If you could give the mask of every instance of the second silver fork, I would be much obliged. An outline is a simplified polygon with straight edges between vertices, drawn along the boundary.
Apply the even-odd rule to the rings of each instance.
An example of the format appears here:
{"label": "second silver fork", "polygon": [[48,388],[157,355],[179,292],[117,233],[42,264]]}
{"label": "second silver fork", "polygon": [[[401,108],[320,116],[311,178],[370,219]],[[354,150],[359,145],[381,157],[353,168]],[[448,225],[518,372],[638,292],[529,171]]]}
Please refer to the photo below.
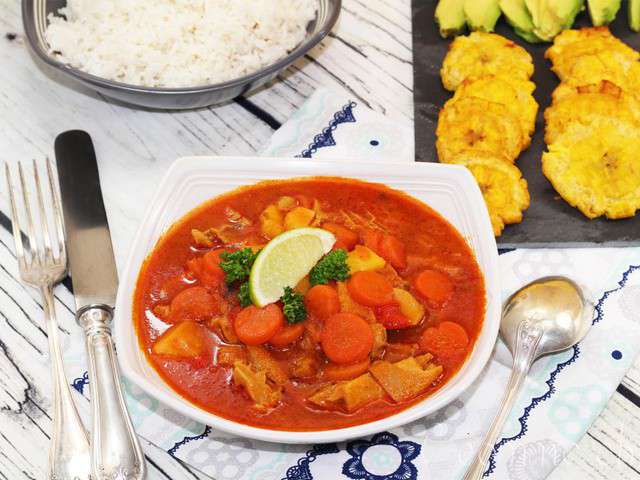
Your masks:
{"label": "second silver fork", "polygon": [[67,271],[67,259],[60,203],[53,180],[51,165],[48,159],[46,165],[49,188],[53,229],[49,228],[48,217],[36,162],[33,163],[37,210],[41,235],[37,236],[22,164],[18,163],[18,174],[22,200],[22,208],[26,222],[26,234],[22,232],[16,192],[12,180],[9,165],[5,162],[5,172],[11,208],[14,242],[21,280],[41,291],[51,359],[53,380],[53,429],[49,452],[48,479],[53,480],[89,480],[91,476],[91,453],[87,434],[73,401],[69,383],[64,372],[53,294],[53,287],[63,279]]}

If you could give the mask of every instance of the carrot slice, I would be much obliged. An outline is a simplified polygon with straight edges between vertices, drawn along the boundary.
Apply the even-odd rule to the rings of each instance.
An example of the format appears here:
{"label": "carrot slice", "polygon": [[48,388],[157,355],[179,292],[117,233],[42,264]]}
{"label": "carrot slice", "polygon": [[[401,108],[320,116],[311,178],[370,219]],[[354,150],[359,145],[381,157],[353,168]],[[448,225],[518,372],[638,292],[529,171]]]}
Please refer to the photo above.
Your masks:
{"label": "carrot slice", "polygon": [[430,305],[435,308],[443,306],[449,299],[452,295],[454,291],[454,286],[448,275],[439,271],[433,270],[423,270],[415,279],[414,286],[418,294],[424,298]]}
{"label": "carrot slice", "polygon": [[464,354],[469,341],[468,336],[464,328],[457,323],[449,321],[444,321],[436,328],[432,327],[425,329],[420,339],[419,344],[422,350],[433,354],[441,359],[445,359]]}
{"label": "carrot slice", "polygon": [[371,363],[368,357],[367,359],[355,363],[344,365],[342,364],[330,363],[325,366],[323,370],[324,379],[325,378],[330,381],[341,381],[353,379],[367,372]]}
{"label": "carrot slice", "polygon": [[382,239],[383,234],[379,230],[367,229],[363,232],[363,241],[364,245],[372,250],[377,253],[379,250],[379,246]]}
{"label": "carrot slice", "polygon": [[308,290],[304,299],[306,307],[309,313],[321,319],[325,319],[339,312],[340,310],[340,305],[338,293],[331,285],[317,285]]}
{"label": "carrot slice", "polygon": [[390,235],[383,235],[378,246],[378,253],[395,268],[402,270],[407,267],[407,261],[405,247],[402,241],[400,241],[397,237]]}
{"label": "carrot slice", "polygon": [[284,316],[280,307],[275,304],[271,304],[261,308],[252,305],[241,310],[235,318],[234,323],[235,332],[239,340],[246,345],[260,345],[269,341],[284,325]]}
{"label": "carrot slice", "polygon": [[338,313],[328,318],[325,322],[321,337],[321,342],[322,348],[326,356],[333,362],[340,364],[346,364],[353,363],[365,360],[371,351],[373,346],[373,333],[370,326],[363,318],[353,314],[345,313]]}
{"label": "carrot slice", "polygon": [[352,298],[359,304],[372,307],[376,306],[380,306],[393,303],[393,286],[385,277],[380,274],[373,271],[361,271],[356,273],[347,281],[347,287]]}
{"label": "carrot slice", "polygon": [[269,343],[275,347],[279,348],[284,347],[291,344],[300,338],[304,332],[305,328],[304,323],[298,323],[290,325],[286,325],[270,338]]}
{"label": "carrot slice", "polygon": [[224,280],[225,273],[220,266],[221,260],[220,255],[227,251],[224,249],[217,249],[207,252],[202,258],[202,263],[205,268],[207,273],[212,277],[214,277],[218,280]]}
{"label": "carrot slice", "polygon": [[185,289],[177,294],[172,300],[170,306],[171,306],[169,318],[172,323],[179,322],[185,320],[202,321],[220,313],[218,300],[204,287],[196,286]]}
{"label": "carrot slice", "polygon": [[202,285],[213,288],[216,288],[223,284],[225,276],[224,272],[220,266],[220,254],[224,253],[225,249],[218,249],[214,250],[211,250],[201,257],[194,258],[187,263],[188,268],[195,277],[199,280]]}
{"label": "carrot slice", "polygon": [[339,224],[327,222],[322,224],[322,228],[334,234],[336,238],[336,244],[339,244],[340,248],[343,248],[348,251],[352,250],[358,242],[359,238],[357,233]]}
{"label": "carrot slice", "polygon": [[401,311],[399,305],[395,304],[389,304],[375,308],[376,319],[387,329],[402,329],[412,326],[411,321]]}

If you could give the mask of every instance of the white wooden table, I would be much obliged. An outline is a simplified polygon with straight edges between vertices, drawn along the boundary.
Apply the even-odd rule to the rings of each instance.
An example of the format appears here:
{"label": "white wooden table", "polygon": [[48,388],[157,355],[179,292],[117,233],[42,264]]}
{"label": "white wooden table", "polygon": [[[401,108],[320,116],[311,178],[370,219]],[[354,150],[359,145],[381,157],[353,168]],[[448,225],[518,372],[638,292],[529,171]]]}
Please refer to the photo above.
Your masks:
{"label": "white wooden table", "polygon": [[[278,81],[256,93],[220,107],[188,112],[149,112],[115,104],[94,93],[73,87],[60,79],[50,78],[35,65],[25,45],[18,0],[0,0],[0,160],[13,161],[52,156],[53,141],[58,132],[81,127],[93,136],[98,156],[103,189],[119,266],[156,183],[173,160],[183,155],[251,155],[260,150],[274,132],[319,85],[345,92],[392,118],[412,120],[412,82],[411,20],[409,0],[344,0],[343,16],[334,32],[316,49],[282,75]],[[5,188],[0,186],[0,480],[44,479],[51,422],[51,388],[47,343],[39,295],[19,283],[13,249]],[[555,480],[582,478],[640,479],[640,369],[637,364],[629,373],[599,419],[551,477]],[[144,443],[151,479],[208,478],[153,446]],[[72,296],[65,285],[56,290],[63,337],[75,328]]]}

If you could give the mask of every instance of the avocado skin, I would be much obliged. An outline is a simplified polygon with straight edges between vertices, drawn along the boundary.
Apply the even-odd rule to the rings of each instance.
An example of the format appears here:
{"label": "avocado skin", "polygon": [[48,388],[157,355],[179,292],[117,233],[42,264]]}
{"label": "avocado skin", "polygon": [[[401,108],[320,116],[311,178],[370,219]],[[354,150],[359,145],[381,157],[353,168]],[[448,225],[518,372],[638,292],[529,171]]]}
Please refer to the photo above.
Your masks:
{"label": "avocado skin", "polygon": [[534,26],[533,33],[543,41],[552,41],[555,36],[563,30],[572,26],[578,13],[584,8],[584,0],[525,0],[525,4],[531,14]]}
{"label": "avocado skin", "polygon": [[440,35],[444,38],[460,33],[465,29],[466,23],[466,19],[464,11],[464,6],[465,0],[440,0],[435,11],[435,19],[439,26]]}
{"label": "avocado skin", "polygon": [[516,34],[525,40],[530,43],[537,43],[543,41],[533,32],[534,26],[533,21],[530,13],[525,4],[525,0],[499,0],[499,6],[507,21],[513,28]]}
{"label": "avocado skin", "polygon": [[464,11],[467,23],[470,29],[476,31],[493,32],[496,23],[501,14],[501,11],[499,5],[499,0],[465,0],[464,5]]}
{"label": "avocado skin", "polygon": [[640,0],[629,0],[628,5],[628,17],[629,25],[632,30],[636,32],[640,31]]}
{"label": "avocado skin", "polygon": [[621,0],[587,0],[590,17],[594,26],[600,26],[610,24],[614,19],[621,6]]}

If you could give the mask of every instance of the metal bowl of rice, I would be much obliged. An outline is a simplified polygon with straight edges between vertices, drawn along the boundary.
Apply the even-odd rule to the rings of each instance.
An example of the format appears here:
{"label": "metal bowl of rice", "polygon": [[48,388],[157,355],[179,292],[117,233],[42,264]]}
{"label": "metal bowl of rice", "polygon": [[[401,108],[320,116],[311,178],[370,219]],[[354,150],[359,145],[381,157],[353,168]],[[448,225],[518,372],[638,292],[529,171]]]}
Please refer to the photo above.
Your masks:
{"label": "metal bowl of rice", "polygon": [[341,9],[341,0],[119,0],[22,0],[22,9],[24,28],[28,41],[39,59],[71,79],[104,95],[126,103],[156,109],[190,109],[223,103],[257,88],[273,79],[282,71],[317,45],[330,32],[337,20]]}

